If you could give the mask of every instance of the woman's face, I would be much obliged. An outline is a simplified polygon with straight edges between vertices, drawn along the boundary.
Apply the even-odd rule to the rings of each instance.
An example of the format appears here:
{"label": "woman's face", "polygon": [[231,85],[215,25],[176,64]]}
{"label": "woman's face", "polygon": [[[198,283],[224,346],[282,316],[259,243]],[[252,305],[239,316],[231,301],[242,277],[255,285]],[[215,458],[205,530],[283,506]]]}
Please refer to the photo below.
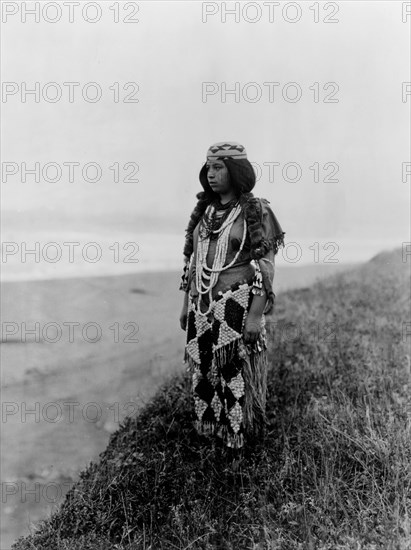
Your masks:
{"label": "woman's face", "polygon": [[208,161],[206,164],[207,170],[207,176],[208,182],[213,191],[219,194],[225,194],[231,191],[231,185],[229,173],[223,161],[217,160],[212,161]]}

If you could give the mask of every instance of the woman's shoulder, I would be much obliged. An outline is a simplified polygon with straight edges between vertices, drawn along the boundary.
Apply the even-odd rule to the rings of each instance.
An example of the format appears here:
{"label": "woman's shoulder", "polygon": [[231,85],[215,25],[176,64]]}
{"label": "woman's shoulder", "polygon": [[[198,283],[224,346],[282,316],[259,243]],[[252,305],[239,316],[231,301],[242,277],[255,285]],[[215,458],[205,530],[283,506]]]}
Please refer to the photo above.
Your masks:
{"label": "woman's shoulder", "polygon": [[246,201],[244,205],[244,209],[247,218],[252,219],[263,221],[269,219],[274,219],[274,213],[270,206],[270,202],[267,198],[253,196]]}
{"label": "woman's shoulder", "polygon": [[260,204],[260,206],[263,216],[269,215],[272,211],[272,210],[270,206],[270,202],[268,199],[261,197],[255,197]]}
{"label": "woman's shoulder", "polygon": [[270,202],[268,199],[261,197],[251,196],[253,197],[248,197],[246,201],[246,204],[259,204],[262,206],[267,206],[271,203]]}
{"label": "woman's shoulder", "polygon": [[270,204],[270,201],[267,199],[266,198],[253,196],[252,199],[254,201],[259,202],[263,204]]}
{"label": "woman's shoulder", "polygon": [[261,197],[258,200],[261,206],[261,218],[263,225],[266,229],[268,228],[276,234],[283,234],[282,230],[277,218],[271,207],[271,204],[269,200]]}

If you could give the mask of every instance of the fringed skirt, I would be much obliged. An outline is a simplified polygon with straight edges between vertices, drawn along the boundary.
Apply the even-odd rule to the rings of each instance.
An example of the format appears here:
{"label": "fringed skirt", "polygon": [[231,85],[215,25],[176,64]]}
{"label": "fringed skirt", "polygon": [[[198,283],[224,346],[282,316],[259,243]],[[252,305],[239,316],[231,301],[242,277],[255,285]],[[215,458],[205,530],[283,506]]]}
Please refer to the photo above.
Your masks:
{"label": "fringed skirt", "polygon": [[265,414],[267,383],[267,347],[265,323],[265,315],[261,319],[261,330],[256,343],[252,346],[244,345],[242,333],[253,296],[252,285],[235,283],[230,290],[220,294],[213,300],[211,310],[208,315],[201,314],[190,293],[187,320],[187,336],[184,359],[188,364],[187,371],[191,372],[195,417],[194,424],[198,433],[205,435],[214,434],[221,438],[225,446],[240,449],[248,438],[259,438],[264,432],[266,420]]}

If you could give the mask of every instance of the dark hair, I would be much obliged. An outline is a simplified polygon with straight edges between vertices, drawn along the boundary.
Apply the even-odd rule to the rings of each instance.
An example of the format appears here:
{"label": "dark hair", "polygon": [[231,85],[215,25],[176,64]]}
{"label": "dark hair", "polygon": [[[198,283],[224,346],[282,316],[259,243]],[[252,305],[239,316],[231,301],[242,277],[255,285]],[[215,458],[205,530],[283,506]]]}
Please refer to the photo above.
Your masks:
{"label": "dark hair", "polygon": [[[247,224],[250,237],[251,247],[251,257],[255,259],[263,257],[266,253],[268,249],[269,243],[263,242],[262,227],[261,228],[262,214],[261,205],[259,199],[255,198],[251,191],[254,187],[256,182],[256,178],[254,170],[250,162],[246,159],[232,159],[230,158],[223,161],[226,166],[230,176],[231,184],[235,193],[239,198]],[[208,182],[207,177],[207,166],[205,162],[200,171],[199,178],[204,191],[197,193],[196,197],[198,201],[192,213],[186,231],[186,239],[183,253],[189,259],[193,251],[193,231],[202,217],[208,205],[220,197],[213,191]]]}
{"label": "dark hair", "polygon": [[[256,178],[254,170],[250,162],[246,159],[238,159],[236,160],[228,158],[223,161],[229,173],[231,185],[236,195],[238,196],[246,192],[250,192],[254,187],[256,182]],[[217,194],[212,190],[208,182],[207,175],[207,163],[205,163],[201,169],[199,176],[200,182],[207,195],[216,199]]]}

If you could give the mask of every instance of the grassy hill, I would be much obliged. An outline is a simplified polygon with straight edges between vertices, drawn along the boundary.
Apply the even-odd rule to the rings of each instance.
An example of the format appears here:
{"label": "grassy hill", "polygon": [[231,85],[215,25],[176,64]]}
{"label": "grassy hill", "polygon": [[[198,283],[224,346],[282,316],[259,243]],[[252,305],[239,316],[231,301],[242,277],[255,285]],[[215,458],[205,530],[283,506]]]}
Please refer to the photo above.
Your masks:
{"label": "grassy hill", "polygon": [[98,463],[91,463],[68,494],[62,506],[29,537],[18,539],[12,550],[204,549],[273,550],[409,550],[411,546],[410,336],[406,337],[406,330],[411,333],[410,296],[410,263],[403,263],[400,250],[380,254],[360,267],[331,277],[308,288],[281,293],[277,298],[275,313],[268,326],[271,337],[267,409],[269,428],[266,439],[247,451],[237,470],[233,472],[228,454],[196,435],[191,423],[190,382],[187,372],[170,378],[136,418],[128,418],[112,436]]}

